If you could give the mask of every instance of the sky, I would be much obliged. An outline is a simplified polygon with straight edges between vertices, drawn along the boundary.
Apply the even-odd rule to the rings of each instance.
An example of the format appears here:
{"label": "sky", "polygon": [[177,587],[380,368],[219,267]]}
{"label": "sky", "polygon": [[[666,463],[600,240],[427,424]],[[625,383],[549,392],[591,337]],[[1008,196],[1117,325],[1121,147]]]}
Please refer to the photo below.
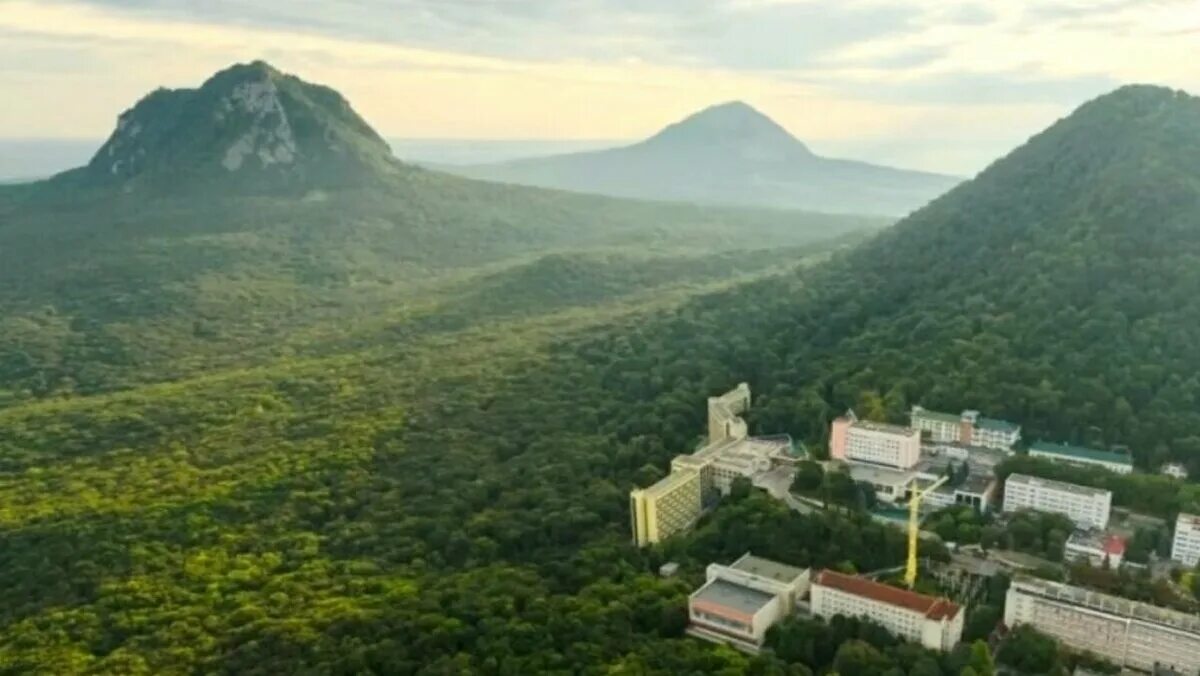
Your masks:
{"label": "sky", "polygon": [[638,139],[709,104],[742,99],[775,119],[820,153],[970,176],[1076,106],[1124,83],[1154,83],[1200,92],[1200,0],[714,0],[42,0],[0,0],[0,138],[105,138],[119,113],[156,87],[194,87],[230,63],[263,59],[282,70],[338,89],[383,136],[422,139]]}

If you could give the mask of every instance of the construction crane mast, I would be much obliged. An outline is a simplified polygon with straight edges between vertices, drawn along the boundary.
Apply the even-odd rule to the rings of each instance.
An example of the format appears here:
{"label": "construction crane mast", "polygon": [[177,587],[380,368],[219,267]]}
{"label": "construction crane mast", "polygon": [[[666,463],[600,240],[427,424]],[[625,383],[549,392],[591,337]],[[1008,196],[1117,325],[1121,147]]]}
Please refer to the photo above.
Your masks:
{"label": "construction crane mast", "polygon": [[930,492],[936,489],[948,481],[949,476],[942,476],[933,483],[923,489],[913,488],[909,502],[908,543],[907,558],[904,580],[906,585],[910,590],[914,587],[918,572],[918,559],[919,527],[920,521],[919,510],[922,499]]}

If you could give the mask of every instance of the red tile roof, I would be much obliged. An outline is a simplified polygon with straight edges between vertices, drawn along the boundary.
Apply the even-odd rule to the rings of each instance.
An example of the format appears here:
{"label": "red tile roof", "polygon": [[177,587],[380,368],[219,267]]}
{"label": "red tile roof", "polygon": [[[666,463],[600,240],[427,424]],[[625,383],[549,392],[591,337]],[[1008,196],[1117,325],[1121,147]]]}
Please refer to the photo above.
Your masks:
{"label": "red tile roof", "polygon": [[848,575],[829,570],[823,570],[817,574],[815,584],[836,589],[854,595],[919,612],[929,619],[937,621],[955,618],[961,607],[945,598],[938,598],[902,589],[860,577]]}
{"label": "red tile roof", "polygon": [[1116,535],[1110,535],[1105,540],[1103,546],[1103,551],[1110,555],[1123,555],[1126,548],[1126,543],[1122,538]]}

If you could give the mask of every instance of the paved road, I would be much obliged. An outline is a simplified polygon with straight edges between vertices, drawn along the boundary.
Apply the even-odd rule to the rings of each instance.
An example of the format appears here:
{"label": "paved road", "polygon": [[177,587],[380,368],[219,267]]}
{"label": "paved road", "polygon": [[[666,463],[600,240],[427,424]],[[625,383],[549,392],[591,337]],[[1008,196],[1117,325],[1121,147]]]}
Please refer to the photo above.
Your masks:
{"label": "paved road", "polygon": [[773,497],[786,503],[791,509],[803,513],[809,513],[820,508],[797,498],[789,492],[793,477],[793,468],[782,466],[756,476],[753,481],[754,485],[764,489]]}

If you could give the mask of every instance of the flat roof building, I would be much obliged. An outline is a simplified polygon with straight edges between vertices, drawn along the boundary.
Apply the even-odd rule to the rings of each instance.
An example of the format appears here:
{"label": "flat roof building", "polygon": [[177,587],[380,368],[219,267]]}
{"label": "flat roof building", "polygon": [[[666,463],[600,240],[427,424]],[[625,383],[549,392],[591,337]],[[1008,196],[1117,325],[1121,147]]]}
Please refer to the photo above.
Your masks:
{"label": "flat roof building", "polygon": [[1020,438],[1020,426],[1006,421],[984,417],[978,411],[966,410],[957,415],[931,411],[919,406],[913,406],[910,415],[910,427],[928,433],[932,442],[953,442],[1009,451]]}
{"label": "flat roof building", "polygon": [[1074,651],[1089,651],[1118,665],[1149,672],[1171,669],[1188,674],[1200,673],[1200,617],[1067,585],[1034,578],[1019,577],[1013,580],[1007,593],[1005,608],[1005,624],[1011,628],[1025,623],[1057,639]]}
{"label": "flat roof building", "polygon": [[850,411],[845,415],[835,419],[831,425],[830,454],[831,459],[902,469],[913,467],[920,460],[920,431],[902,426],[860,420]]}
{"label": "flat roof building", "polygon": [[797,601],[805,595],[808,589],[809,571],[758,557],[747,553],[730,565],[710,564],[706,572],[706,583],[689,597],[689,634],[703,639],[729,643],[739,647],[753,650],[762,644],[767,630],[774,624],[794,611]]}
{"label": "flat roof building", "polygon": [[1077,530],[1071,534],[1065,544],[1065,557],[1075,560],[1083,560],[1096,567],[1100,567],[1106,564],[1113,569],[1119,568],[1122,563],[1126,548],[1126,541],[1117,535],[1094,530]]}
{"label": "flat roof building", "polygon": [[1046,459],[1051,461],[1071,464],[1097,466],[1121,474],[1131,473],[1133,469],[1132,457],[1127,454],[1119,453],[1063,444],[1053,444],[1039,441],[1032,444],[1029,450],[1029,456]]}
{"label": "flat roof building", "polygon": [[1200,516],[1182,513],[1177,516],[1173,540],[1171,558],[1189,567],[1195,567],[1200,561]]}
{"label": "flat roof building", "polygon": [[1110,491],[1020,474],[1011,474],[1005,482],[1003,512],[1012,512],[1025,509],[1064,514],[1074,522],[1078,528],[1104,530],[1107,526],[1110,514],[1112,495]]}
{"label": "flat roof building", "polygon": [[916,475],[911,471],[861,464],[848,464],[848,470],[851,477],[856,483],[864,483],[871,486],[879,500],[891,503],[903,500],[910,485]]}
{"label": "flat roof building", "polygon": [[791,439],[786,436],[756,438],[747,436],[747,424],[739,416],[750,404],[750,389],[744,382],[728,393],[708,400],[708,441],[693,454],[676,456],[671,462],[671,474],[646,489],[633,489],[630,494],[632,540],[640,547],[655,543],[689,528],[699,519],[705,508],[730,491],[733,480],[739,477],[751,478],[769,471],[779,463],[794,463]]}
{"label": "flat roof building", "polygon": [[929,596],[879,583],[868,579],[823,569],[812,578],[810,603],[813,615],[824,618],[840,615],[847,617],[864,617],[882,626],[897,636],[935,650],[948,651],[961,640],[965,609],[947,599]]}

